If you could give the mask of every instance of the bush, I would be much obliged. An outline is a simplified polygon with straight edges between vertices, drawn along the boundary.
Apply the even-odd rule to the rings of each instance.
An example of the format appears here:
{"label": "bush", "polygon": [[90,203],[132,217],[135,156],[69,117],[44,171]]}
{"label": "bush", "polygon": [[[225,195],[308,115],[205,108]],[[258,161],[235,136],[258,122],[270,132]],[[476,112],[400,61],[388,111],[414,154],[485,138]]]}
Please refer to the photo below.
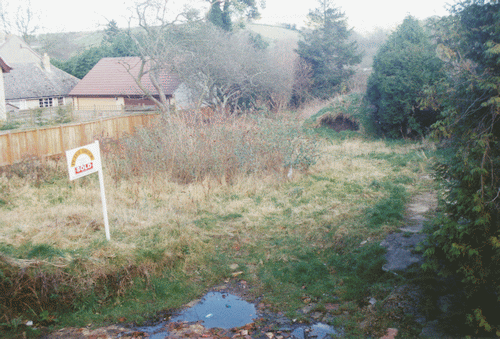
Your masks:
{"label": "bush", "polygon": [[428,91],[429,95],[428,102],[438,103],[442,112],[442,119],[436,125],[435,135],[444,139],[449,154],[440,159],[436,167],[449,191],[443,202],[443,213],[430,230],[429,245],[425,253],[427,260],[426,267],[437,271],[442,275],[455,277],[467,296],[468,320],[477,333],[500,336],[500,322],[498,316],[500,308],[500,185],[500,122],[499,118],[500,102],[498,83],[500,72],[500,41],[499,37],[500,3],[477,1],[464,1],[454,7],[452,15],[436,25],[437,38],[446,63],[447,77]]}
{"label": "bush", "polygon": [[379,132],[392,138],[403,137],[412,137],[425,134],[426,130],[437,120],[437,113],[431,109],[420,108],[417,101],[423,90],[424,86],[432,84],[440,75],[441,62],[437,57],[429,38],[417,20],[408,16],[381,48],[374,59],[373,72],[369,77],[366,98],[372,107],[370,117],[373,122],[378,128]]}

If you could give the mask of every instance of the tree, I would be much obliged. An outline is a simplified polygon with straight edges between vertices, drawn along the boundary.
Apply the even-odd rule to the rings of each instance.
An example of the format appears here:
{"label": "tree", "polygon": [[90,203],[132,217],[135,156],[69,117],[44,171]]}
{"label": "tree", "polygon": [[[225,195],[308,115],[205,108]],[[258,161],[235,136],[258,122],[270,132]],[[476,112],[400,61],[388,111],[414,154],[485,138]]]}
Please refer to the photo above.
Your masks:
{"label": "tree", "polygon": [[16,33],[22,37],[25,41],[29,43],[31,39],[40,27],[38,23],[39,17],[32,11],[31,0],[18,5],[13,15],[8,11],[9,3],[5,1],[0,2],[0,20],[3,26],[3,30],[7,33]]}
{"label": "tree", "polygon": [[256,0],[207,0],[211,5],[207,17],[208,21],[220,28],[226,31],[232,31],[233,27],[232,16],[237,15],[241,17],[244,17],[249,20],[260,18],[258,7]]}
{"label": "tree", "polygon": [[[194,10],[187,9],[179,13],[174,13],[169,5],[168,0],[146,0],[136,4],[135,11],[135,16],[131,18],[128,31],[128,35],[135,45],[136,51],[141,60],[140,70],[138,74],[133,74],[129,72],[138,86],[150,100],[154,102],[162,113],[170,113],[170,104],[165,93],[162,85],[162,81],[166,75],[173,72],[175,63],[183,49],[183,41],[178,32],[182,27],[181,23],[189,23],[197,18],[197,14]],[[142,85],[142,78],[148,76],[154,88],[158,94],[157,97]],[[138,29],[131,29],[132,20],[136,22]]]}
{"label": "tree", "polygon": [[445,61],[446,77],[427,90],[426,104],[437,107],[441,111],[442,119],[436,124],[435,135],[445,141],[452,156],[445,158],[436,166],[449,190],[443,208],[443,214],[429,231],[429,244],[425,254],[427,258],[426,268],[437,270],[441,275],[456,277],[460,288],[464,291],[466,298],[464,303],[468,313],[466,320],[475,327],[476,333],[500,336],[500,322],[498,316],[500,303],[500,106],[500,3],[493,1],[472,0],[459,2],[452,8],[451,15],[438,22],[435,28],[441,58]]}
{"label": "tree", "polygon": [[312,96],[322,99],[326,99],[330,97],[341,89],[341,85],[353,74],[353,70],[349,67],[358,64],[361,60],[361,56],[357,51],[356,43],[348,40],[351,32],[347,27],[345,16],[338,8],[334,7],[332,0],[319,0],[319,7],[309,13],[309,29],[301,32],[303,39],[299,42],[297,52],[302,59],[310,66],[311,72],[311,84],[310,91]]}
{"label": "tree", "polygon": [[180,40],[184,41],[184,52],[176,64],[176,70],[179,74],[183,83],[191,90],[191,97],[197,108],[204,106],[209,106],[223,113],[228,109],[234,111],[255,108],[262,102],[269,103],[274,106],[280,105],[282,95],[289,95],[291,80],[282,63],[281,64],[272,57],[271,51],[265,50],[255,47],[254,42],[250,36],[244,32],[234,33],[227,32],[209,23],[198,23],[185,27],[184,36]]}
{"label": "tree", "polygon": [[111,44],[116,41],[119,36],[121,33],[121,31],[118,26],[116,21],[114,20],[110,20],[112,21],[109,21],[105,30],[104,31],[104,41]]}
{"label": "tree", "polygon": [[98,46],[91,47],[65,61],[52,60],[55,66],[80,79],[81,79],[98,63],[100,59],[107,57],[114,57],[137,56],[138,52],[134,42],[127,33],[127,32],[119,28],[113,19],[108,25],[104,32],[104,37],[100,45]]}
{"label": "tree", "polygon": [[408,15],[397,29],[387,40],[375,56],[373,66],[373,73],[369,76],[366,98],[372,106],[370,119],[382,134],[393,138],[419,136],[423,135],[430,126],[436,121],[438,114],[435,110],[419,107],[418,100],[426,86],[432,85],[440,76],[441,61],[436,56],[435,49],[431,43],[429,37],[416,19]]}

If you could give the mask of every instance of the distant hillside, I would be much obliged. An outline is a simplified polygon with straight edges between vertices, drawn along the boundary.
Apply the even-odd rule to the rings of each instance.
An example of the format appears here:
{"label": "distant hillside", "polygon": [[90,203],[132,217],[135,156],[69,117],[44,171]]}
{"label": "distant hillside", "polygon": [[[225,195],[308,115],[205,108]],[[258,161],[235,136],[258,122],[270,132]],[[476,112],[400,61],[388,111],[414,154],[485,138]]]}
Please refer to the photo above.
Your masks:
{"label": "distant hillside", "polygon": [[[52,58],[64,61],[90,47],[99,46],[105,33],[102,31],[82,32],[56,33],[40,34],[31,43],[32,47],[41,53],[45,52],[49,54]],[[260,35],[269,42],[284,40],[299,40],[299,33],[296,31],[276,26],[256,24],[247,24],[246,27],[253,32]]]}
{"label": "distant hillside", "polygon": [[39,52],[46,52],[52,58],[64,61],[86,49],[93,46],[99,46],[103,37],[103,31],[95,31],[91,32],[80,32],[58,33],[50,33],[38,35],[31,43],[31,46]]}
{"label": "distant hillside", "polygon": [[275,26],[252,23],[245,26],[253,32],[259,34],[263,37],[267,39],[272,41],[283,40],[298,40],[300,36],[299,32],[289,29],[283,27]]}
{"label": "distant hillside", "polygon": [[[53,58],[62,61],[64,61],[86,49],[93,46],[99,46],[104,35],[104,31],[85,32],[57,33],[40,35],[32,42],[32,46],[41,53],[46,52]],[[269,43],[288,40],[298,41],[300,38],[300,33],[296,30],[289,29],[284,27],[254,23],[248,23],[245,28],[261,36]],[[361,67],[371,67],[372,59],[378,48],[385,40],[389,32],[387,31],[378,30],[366,37],[355,32],[351,38],[358,41],[358,45],[364,53],[364,58]]]}

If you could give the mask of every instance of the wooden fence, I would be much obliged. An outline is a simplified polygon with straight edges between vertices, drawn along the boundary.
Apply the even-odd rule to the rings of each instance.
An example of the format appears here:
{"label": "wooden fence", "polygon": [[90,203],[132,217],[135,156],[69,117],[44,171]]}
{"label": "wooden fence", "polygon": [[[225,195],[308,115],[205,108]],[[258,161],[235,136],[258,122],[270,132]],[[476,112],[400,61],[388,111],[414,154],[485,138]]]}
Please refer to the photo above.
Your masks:
{"label": "wooden fence", "polygon": [[158,114],[141,114],[139,115],[131,115],[116,117],[81,123],[64,125],[21,131],[12,131],[0,133],[0,166],[11,165],[21,161],[26,158],[33,157],[41,158],[58,155],[63,155],[65,151],[94,142],[96,138],[101,137],[119,138],[126,134],[131,134],[135,132],[135,128],[141,126],[149,126],[158,116]]}
{"label": "wooden fence", "polygon": [[66,105],[64,106],[58,106],[14,111],[16,112],[7,112],[7,123],[17,124],[23,127],[33,127],[67,121],[78,122],[82,122],[119,116],[149,113],[156,112],[156,106],[122,106],[118,108],[115,106],[97,106],[82,108],[75,110],[72,105]]}

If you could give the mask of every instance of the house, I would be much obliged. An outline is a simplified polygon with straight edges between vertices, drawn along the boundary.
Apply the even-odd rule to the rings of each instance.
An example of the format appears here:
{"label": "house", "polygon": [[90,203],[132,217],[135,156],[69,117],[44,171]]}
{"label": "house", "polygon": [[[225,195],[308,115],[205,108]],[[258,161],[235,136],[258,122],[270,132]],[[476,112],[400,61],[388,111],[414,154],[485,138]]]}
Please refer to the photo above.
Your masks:
{"label": "house", "polygon": [[24,110],[48,107],[63,106],[71,103],[71,99],[68,96],[69,93],[78,82],[77,78],[53,66],[47,61],[43,66],[33,63],[16,63],[12,64],[12,69],[9,73],[4,75],[5,87],[5,97],[8,111]]}
{"label": "house", "polygon": [[9,34],[8,35],[4,32],[0,30],[0,55],[4,61],[8,64],[19,63],[39,63],[42,61],[42,57],[34,50],[21,38],[17,36]]}
{"label": "house", "polygon": [[[73,99],[73,105],[76,110],[108,110],[139,109],[142,107],[150,107],[155,105],[153,101],[148,98],[134,79],[139,74],[142,63],[140,57],[120,57],[116,58],[102,58],[90,71],[73,89],[69,94]],[[180,84],[179,78],[173,74],[166,73],[161,75],[159,81],[166,96],[170,103],[174,103],[173,97]],[[159,93],[154,87],[148,74],[149,66],[147,63],[145,69],[146,72],[141,81],[142,86],[157,99],[159,98]]]}
{"label": "house", "polygon": [[12,69],[10,72],[4,75],[5,95],[5,100],[8,111],[14,111],[66,105],[72,103],[68,95],[71,90],[78,82],[77,78],[51,65],[49,56],[45,54],[42,56],[35,51],[19,37],[11,35],[7,36],[0,32],[0,56]]}
{"label": "house", "polygon": [[6,64],[4,60],[0,57],[0,121],[5,121],[7,117],[6,114],[5,91],[4,93],[4,76],[3,74],[9,73],[12,69],[11,67]]}

